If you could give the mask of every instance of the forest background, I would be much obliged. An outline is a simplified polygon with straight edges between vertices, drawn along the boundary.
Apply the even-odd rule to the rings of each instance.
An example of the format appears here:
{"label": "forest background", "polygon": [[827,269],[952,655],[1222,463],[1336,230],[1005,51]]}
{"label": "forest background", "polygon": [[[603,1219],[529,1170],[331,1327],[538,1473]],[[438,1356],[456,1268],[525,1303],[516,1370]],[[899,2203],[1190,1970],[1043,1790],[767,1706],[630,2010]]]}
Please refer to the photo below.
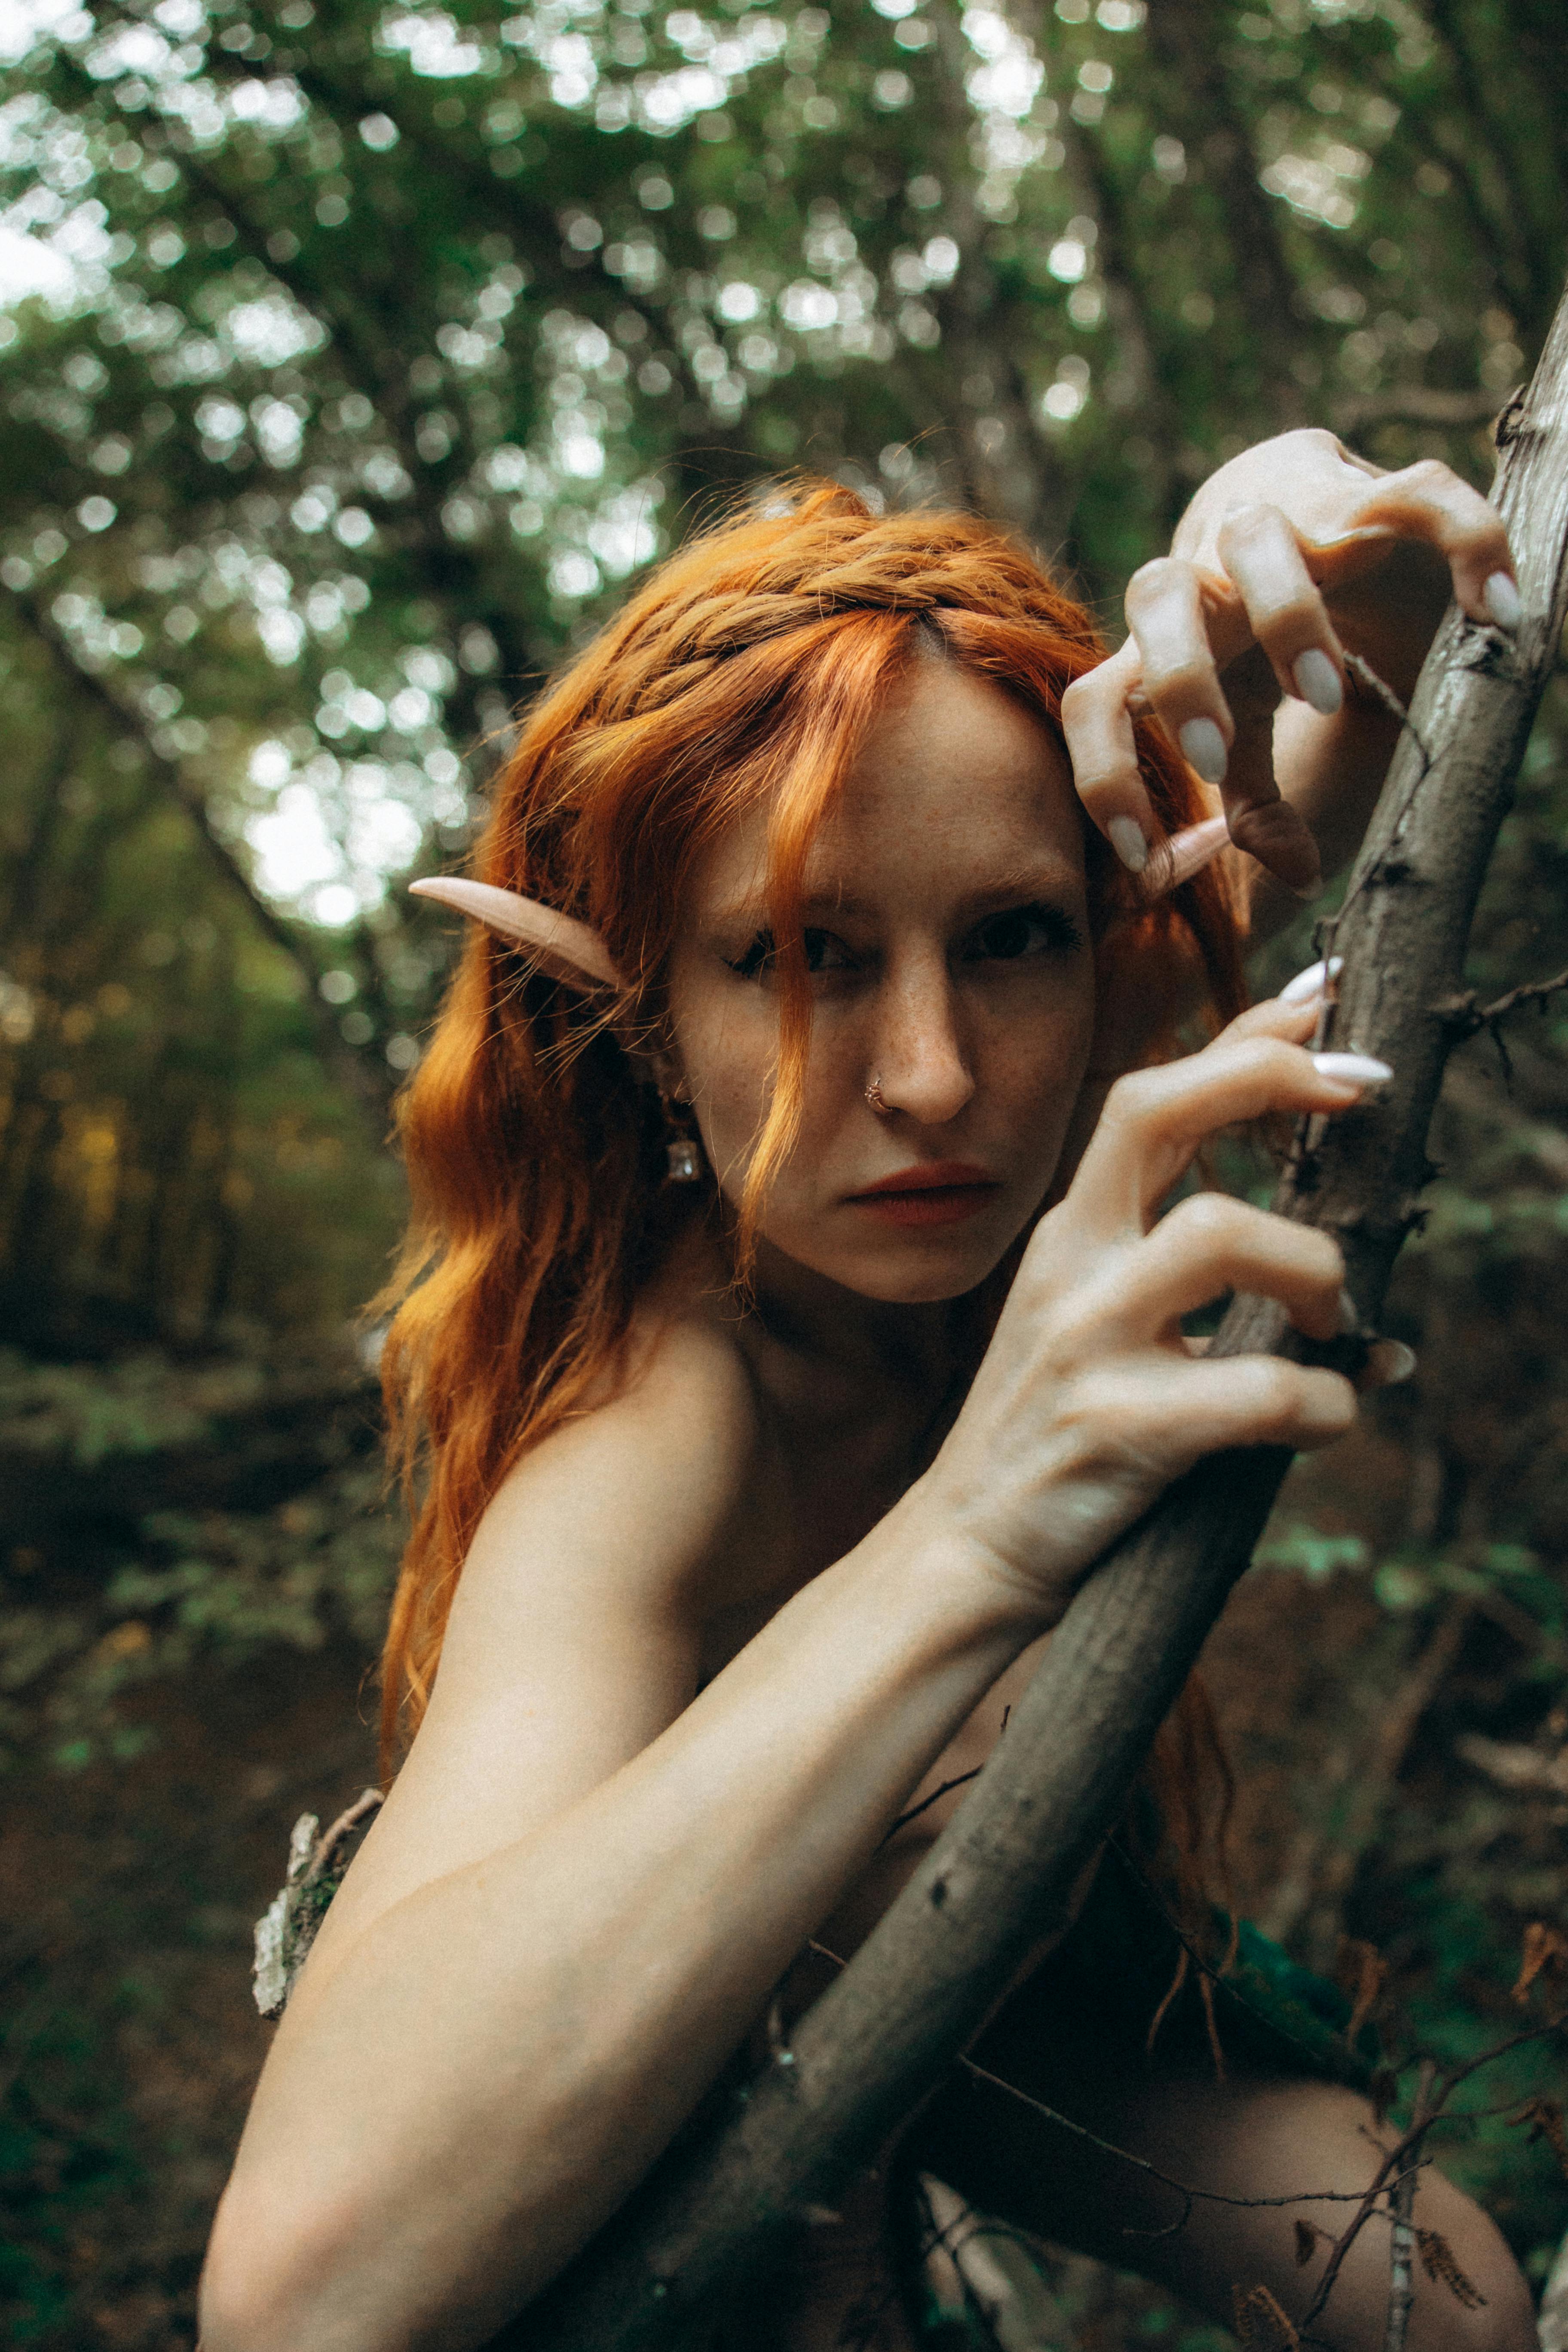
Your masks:
{"label": "forest background", "polygon": [[[267,2033],[248,2003],[248,1942],[300,1809],[333,1813],[374,1771],[366,1684],[399,1543],[377,1464],[373,1335],[355,1320],[384,1273],[403,1203],[388,1112],[439,1000],[452,926],[405,895],[410,875],[460,865],[518,702],[724,494],[799,468],[839,476],[877,503],[956,499],[1003,518],[1073,573],[1105,613],[1214,464],[1286,425],[1325,425],[1386,466],[1436,454],[1485,485],[1491,417],[1531,366],[1568,259],[1568,59],[1556,0],[837,0],[834,7],[544,0],[522,10],[372,0],[15,0],[0,19],[0,661],[9,747],[0,796],[0,2321],[19,2346],[186,2347],[202,2242]],[[1389,1327],[1420,1350],[1418,1376],[1287,1493],[1207,1655],[1241,1780],[1234,1864],[1244,1907],[1315,1967],[1384,1956],[1390,2040],[1458,2059],[1504,2033],[1522,1927],[1564,1918],[1568,1653],[1568,1017],[1560,1000],[1456,1057],[1440,1116],[1428,1220],[1398,1274]],[[1552,688],[1484,901],[1471,977],[1489,996],[1568,963],[1568,697]],[[1554,2084],[1539,2056],[1482,2079],[1442,2155],[1486,2200],[1539,2282],[1568,2220],[1550,2135],[1507,2115]],[[1136,2282],[1080,2263],[1060,2277],[1083,2346],[1216,2348],[1231,2339]],[[1258,983],[1310,958],[1306,919]]]}

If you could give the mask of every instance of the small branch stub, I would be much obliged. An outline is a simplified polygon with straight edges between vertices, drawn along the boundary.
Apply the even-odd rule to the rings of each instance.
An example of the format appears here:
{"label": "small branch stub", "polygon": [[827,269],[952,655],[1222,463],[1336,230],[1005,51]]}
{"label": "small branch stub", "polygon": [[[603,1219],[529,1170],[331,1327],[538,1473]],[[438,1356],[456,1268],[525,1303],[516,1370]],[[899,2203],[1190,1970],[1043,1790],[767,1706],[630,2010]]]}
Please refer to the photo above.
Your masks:
{"label": "small branch stub", "polygon": [[318,1816],[306,1812],[296,1821],[290,1838],[286,1883],[256,1926],[252,1991],[260,2015],[271,2021],[280,2017],[325,1913],[384,1798],[380,1790],[367,1789],[320,1836]]}

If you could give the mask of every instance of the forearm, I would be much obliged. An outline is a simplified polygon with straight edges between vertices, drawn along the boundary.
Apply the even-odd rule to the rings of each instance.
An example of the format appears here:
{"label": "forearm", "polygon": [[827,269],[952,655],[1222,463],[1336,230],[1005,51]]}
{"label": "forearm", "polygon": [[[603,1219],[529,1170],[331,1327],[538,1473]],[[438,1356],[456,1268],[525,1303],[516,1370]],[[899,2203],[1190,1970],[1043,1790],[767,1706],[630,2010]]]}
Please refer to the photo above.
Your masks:
{"label": "forearm", "polygon": [[1013,1655],[1037,1633],[961,1559],[911,1548],[911,1517],[902,1510],[795,1599],[650,1748],[541,1834],[424,1888],[377,1920],[323,1981],[302,1980],[264,2075],[213,2244],[206,2345],[210,2348],[477,2345],[563,2265],[651,2164],[739,2040],[799,1945],[870,1856],[895,1811]]}

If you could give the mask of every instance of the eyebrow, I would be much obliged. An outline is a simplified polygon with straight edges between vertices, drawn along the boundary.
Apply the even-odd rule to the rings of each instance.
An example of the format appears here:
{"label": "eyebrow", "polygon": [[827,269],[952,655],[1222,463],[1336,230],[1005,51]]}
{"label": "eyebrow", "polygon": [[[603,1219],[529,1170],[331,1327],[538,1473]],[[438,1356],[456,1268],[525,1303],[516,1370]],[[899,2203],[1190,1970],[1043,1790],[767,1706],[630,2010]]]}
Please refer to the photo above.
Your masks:
{"label": "eyebrow", "polygon": [[[956,901],[959,915],[979,915],[1004,906],[1025,903],[1033,898],[1053,899],[1076,893],[1077,877],[1063,860],[1026,861],[992,877],[964,894]],[[808,922],[813,916],[874,918],[874,905],[852,892],[833,893],[807,890],[801,898],[801,913]],[[715,931],[766,925],[769,914],[764,897],[752,893],[715,911],[706,927]]]}

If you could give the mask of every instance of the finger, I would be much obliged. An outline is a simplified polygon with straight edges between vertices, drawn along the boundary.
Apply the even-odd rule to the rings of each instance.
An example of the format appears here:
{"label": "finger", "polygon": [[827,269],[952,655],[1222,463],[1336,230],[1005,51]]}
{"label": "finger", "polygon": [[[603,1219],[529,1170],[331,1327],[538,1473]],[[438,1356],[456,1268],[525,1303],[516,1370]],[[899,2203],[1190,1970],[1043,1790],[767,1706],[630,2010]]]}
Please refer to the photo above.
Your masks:
{"label": "finger", "polygon": [[1142,1457],[1156,1459],[1177,1476],[1204,1454],[1234,1446],[1277,1444],[1306,1452],[1331,1443],[1352,1427],[1358,1407],[1354,1389],[1342,1375],[1270,1356],[1247,1355],[1223,1359],[1175,1360],[1164,1351],[1115,1363],[1084,1383],[1086,1411],[1113,1424],[1121,1422]]}
{"label": "finger", "polygon": [[1142,874],[1159,833],[1142,773],[1129,699],[1141,684],[1137,642],[1131,638],[1118,654],[1072,683],[1062,696],[1061,723],[1078,791],[1090,819],[1105,835],[1123,865],[1134,874]]}
{"label": "finger", "polygon": [[[1388,1073],[1387,1066],[1360,1055],[1314,1055],[1262,1025],[1237,1036],[1228,1032],[1199,1055],[1124,1076],[1112,1087],[1068,1195],[1091,1231],[1108,1236],[1142,1229],[1207,1137],[1226,1127],[1277,1112],[1332,1114],[1349,1108]],[[1306,1017],[1292,1007],[1286,1017]]]}
{"label": "finger", "polygon": [[1517,626],[1521,613],[1514,564],[1501,518],[1480,494],[1438,460],[1426,459],[1378,478],[1356,507],[1349,537],[1357,530],[1380,530],[1423,541],[1440,551],[1448,562],[1456,599],[1473,620],[1507,628]]}
{"label": "finger", "polygon": [[1276,1003],[1288,1005],[1315,1005],[1324,994],[1329,984],[1337,980],[1343,967],[1343,957],[1331,957],[1326,961],[1319,961],[1298,972],[1279,992]]}
{"label": "finger", "polygon": [[1357,1385],[1364,1391],[1402,1383],[1413,1376],[1418,1363],[1415,1352],[1404,1342],[1382,1337],[1373,1341],[1368,1349],[1366,1361]]}
{"label": "finger", "polygon": [[1218,551],[1226,572],[1241,594],[1255,636],[1270,662],[1281,693],[1305,701],[1325,717],[1336,715],[1343,702],[1343,656],[1321,595],[1310,572],[1295,530],[1279,508],[1260,502],[1237,508],[1226,518],[1218,534]]}
{"label": "finger", "polygon": [[1236,1017],[1221,1034],[1224,1041],[1258,1035],[1282,1038],[1293,1044],[1306,1045],[1316,1028],[1318,1007],[1315,1001],[1280,997],[1262,1001]]}
{"label": "finger", "polygon": [[1255,645],[1226,669],[1225,681],[1235,719],[1235,732],[1222,793],[1231,839],[1300,897],[1311,897],[1321,886],[1321,865],[1315,840],[1300,814],[1280,794],[1274,771],[1275,716],[1280,696],[1268,656]]}
{"label": "finger", "polygon": [[[1211,630],[1221,618],[1225,600],[1193,563],[1169,556],[1143,565],[1128,584],[1125,609],[1131,637],[1138,646],[1143,693],[1204,782],[1219,784],[1226,774],[1236,726],[1220,684]],[[1221,656],[1227,657],[1245,643],[1247,631],[1235,625],[1240,615],[1239,599],[1230,628],[1219,628]]]}
{"label": "finger", "polygon": [[1117,1309],[1110,1324],[1129,1340],[1169,1336],[1179,1320],[1234,1289],[1273,1299],[1282,1306],[1297,1328],[1314,1339],[1328,1340],[1355,1323],[1355,1311],[1345,1297],[1343,1255],[1329,1235],[1222,1193],[1204,1192],[1178,1203],[1159,1222],[1138,1250],[1118,1254]]}

